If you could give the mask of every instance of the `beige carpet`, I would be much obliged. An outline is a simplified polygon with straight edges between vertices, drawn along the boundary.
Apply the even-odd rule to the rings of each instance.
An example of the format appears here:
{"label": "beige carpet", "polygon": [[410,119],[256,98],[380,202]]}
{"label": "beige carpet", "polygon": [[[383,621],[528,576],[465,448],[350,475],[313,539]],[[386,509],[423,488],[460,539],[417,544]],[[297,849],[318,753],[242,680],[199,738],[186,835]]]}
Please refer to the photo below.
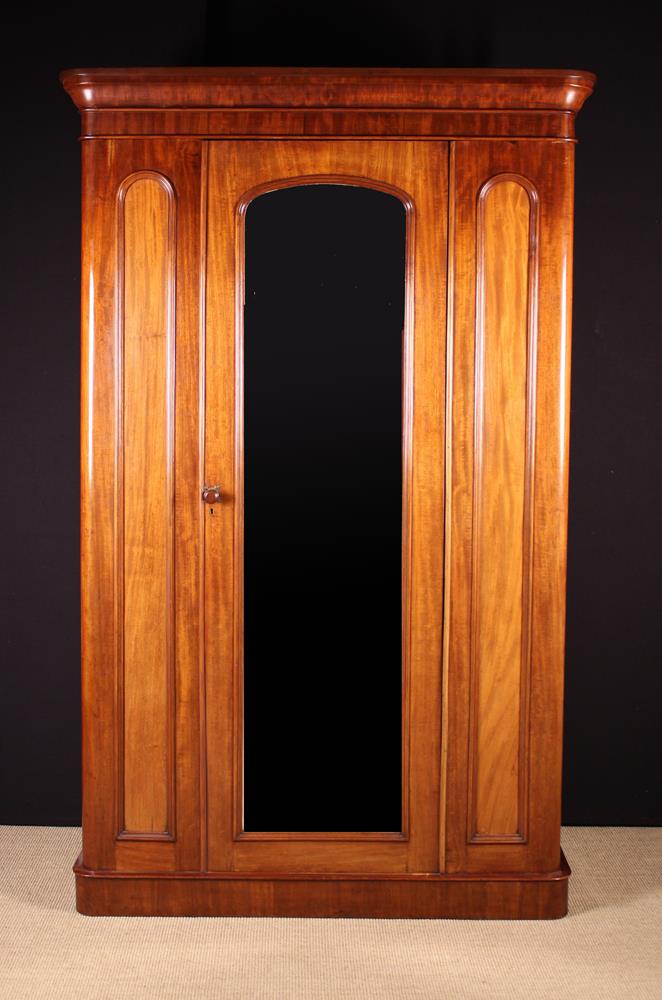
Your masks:
{"label": "beige carpet", "polygon": [[532,1000],[645,1000],[662,998],[662,829],[566,828],[563,847],[574,872],[571,882],[571,913],[566,919],[548,922],[513,922],[186,918],[89,918],[75,913],[71,865],[79,849],[79,829],[0,827],[0,997],[4,1000],[170,1000],[282,998],[286,1000]]}

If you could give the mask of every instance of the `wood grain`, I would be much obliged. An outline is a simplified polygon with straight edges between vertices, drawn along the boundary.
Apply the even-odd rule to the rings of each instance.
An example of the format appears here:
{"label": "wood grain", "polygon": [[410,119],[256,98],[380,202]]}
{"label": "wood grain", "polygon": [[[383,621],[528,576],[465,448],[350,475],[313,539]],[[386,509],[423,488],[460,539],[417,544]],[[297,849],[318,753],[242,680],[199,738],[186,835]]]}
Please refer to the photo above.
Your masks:
{"label": "wood grain", "polygon": [[[200,142],[178,138],[167,143],[140,139],[119,144],[104,139],[84,147],[83,227],[82,450],[81,483],[83,755],[83,844],[86,864],[113,870],[150,869],[169,870],[198,868],[200,861],[200,562],[199,374],[200,364]],[[147,830],[132,837],[119,839],[122,785],[116,772],[122,743],[134,789],[140,787],[145,739],[138,725],[123,728],[121,697],[121,666],[117,612],[121,608],[116,553],[125,546],[120,537],[124,519],[112,516],[116,497],[122,494],[118,457],[126,440],[136,489],[130,504],[140,518],[147,507],[138,487],[142,475],[138,453],[143,442],[155,436],[141,406],[145,373],[137,371],[138,357],[129,362],[130,422],[142,421],[142,438],[128,437],[121,424],[123,375],[119,332],[125,298],[140,329],[143,295],[136,275],[126,297],[122,285],[118,197],[124,185],[144,171],[168,178],[178,204],[174,259],[177,306],[174,327],[176,359],[172,487],[174,494],[172,607],[159,609],[159,622],[169,613],[177,623],[174,638],[173,768],[176,839]],[[168,677],[160,674],[163,682],[145,711],[160,734]],[[147,337],[135,350],[145,350],[165,403],[164,370],[155,362],[158,338]],[[137,637],[152,626],[133,599],[122,612]],[[165,239],[162,197],[150,188],[148,197],[140,196],[143,209],[152,204],[158,217],[153,221]],[[154,515],[163,527],[164,471],[151,464],[151,480],[160,488]],[[163,287],[153,284],[153,309],[163,311]],[[155,418],[156,439],[165,448],[163,409],[160,421]],[[133,247],[138,249],[145,236],[131,223]],[[132,558],[136,574],[143,563],[139,547]],[[165,547],[160,536],[157,540],[162,565]],[[162,830],[163,791],[158,825]]]}
{"label": "wood grain", "polygon": [[279,107],[296,108],[363,108],[375,111],[381,108],[547,110],[578,111],[593,89],[596,76],[584,71],[549,69],[348,68],[318,67],[155,67],[143,68],[72,69],[60,73],[61,83],[79,108],[221,108],[246,107],[267,112]]}
{"label": "wood grain", "polygon": [[[567,499],[567,342],[572,193],[572,145],[535,142],[478,144],[459,140],[455,145],[454,216],[454,334],[450,510],[448,660],[447,871],[546,871],[558,866],[560,819],[560,752],[562,732],[565,542]],[[529,191],[538,191],[538,234],[525,253],[525,192],[520,198],[519,251],[496,238],[485,261],[477,239],[479,195],[486,183],[502,175],[516,175]],[[485,325],[484,374],[476,370],[481,323],[476,311],[481,280],[489,282],[488,265],[499,282],[518,280],[505,308],[488,288],[493,316],[512,316],[512,305],[519,303],[516,325],[520,332],[518,354],[490,360],[490,327]],[[537,245],[537,359],[533,376],[532,336],[526,352],[526,258]],[[500,518],[500,526],[487,522],[476,540],[475,467],[477,441],[483,453],[483,490],[491,497],[487,516]],[[482,639],[474,631],[473,598],[490,599],[492,627]],[[481,399],[491,378],[491,389],[503,397],[486,400],[495,424],[485,410],[484,440],[480,439]],[[474,578],[475,556],[488,575],[489,591]],[[506,661],[492,660],[491,640],[499,644]],[[497,582],[510,593],[502,599],[495,590]],[[501,329],[492,325],[492,347]],[[516,517],[511,519],[513,495],[517,498]],[[486,204],[503,185],[492,187]],[[527,505],[530,509],[530,529],[525,525]],[[528,675],[519,668],[530,659]],[[506,428],[501,409],[510,417]]]}
{"label": "wood grain", "polygon": [[303,136],[399,138],[472,136],[483,139],[505,137],[573,138],[575,115],[594,87],[595,77],[591,73],[561,70],[447,69],[221,68],[172,68],[69,70],[60,74],[63,84],[81,112],[82,136],[193,135],[204,137],[269,137]]}
{"label": "wood grain", "polygon": [[118,335],[118,434],[116,515],[117,619],[120,732],[119,787],[119,836],[159,835],[174,837],[174,681],[175,629],[173,592],[174,544],[175,210],[174,191],[165,176],[143,171],[128,178],[118,190],[119,312]]}
{"label": "wood grain", "polygon": [[87,870],[79,865],[75,866],[76,876],[77,910],[90,915],[249,916],[414,918],[555,919],[566,915],[567,909],[569,867],[562,855],[559,870],[540,875],[505,876],[486,872],[481,875],[397,875],[376,877],[368,875],[300,876],[290,875],[227,873],[218,876],[190,873],[176,876],[139,874],[131,877]]}
{"label": "wood grain", "polygon": [[535,432],[535,338],[537,314],[537,192],[526,180],[502,173],[484,185],[478,196],[477,231],[477,272],[472,579],[469,833],[471,842],[526,840],[526,801],[527,715],[530,656],[530,618],[533,445]]}
{"label": "wood grain", "polygon": [[84,138],[99,136],[166,135],[187,134],[210,138],[231,136],[240,137],[340,137],[347,136],[404,139],[427,137],[437,139],[470,136],[487,140],[500,137],[573,138],[575,134],[575,114],[571,111],[547,110],[450,110],[443,108],[432,110],[415,109],[390,111],[318,108],[296,109],[227,109],[100,108],[81,111],[81,133]]}

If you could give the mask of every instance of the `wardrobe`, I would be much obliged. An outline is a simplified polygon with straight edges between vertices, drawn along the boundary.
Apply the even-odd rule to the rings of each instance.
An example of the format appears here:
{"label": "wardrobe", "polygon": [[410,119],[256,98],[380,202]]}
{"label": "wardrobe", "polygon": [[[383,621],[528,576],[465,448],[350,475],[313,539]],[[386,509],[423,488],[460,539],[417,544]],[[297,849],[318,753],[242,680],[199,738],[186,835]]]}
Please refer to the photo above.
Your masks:
{"label": "wardrobe", "polygon": [[82,339],[81,458],[83,851],[75,866],[78,910],[87,914],[534,918],[565,914],[569,869],[560,849],[560,826],[575,117],[596,82],[592,73],[565,70],[254,68],[71,69],[60,76],[82,119]]}

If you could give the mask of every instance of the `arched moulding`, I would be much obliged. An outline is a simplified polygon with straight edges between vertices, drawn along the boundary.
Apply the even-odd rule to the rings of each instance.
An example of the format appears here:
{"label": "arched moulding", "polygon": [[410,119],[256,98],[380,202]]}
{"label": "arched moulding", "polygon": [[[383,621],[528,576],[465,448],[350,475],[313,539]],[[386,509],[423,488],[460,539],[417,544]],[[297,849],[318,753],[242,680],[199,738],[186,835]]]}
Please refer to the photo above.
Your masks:
{"label": "arched moulding", "polygon": [[117,191],[117,259],[115,369],[115,620],[117,676],[116,693],[116,827],[118,840],[175,841],[175,460],[176,192],[169,179],[157,171],[140,170],[124,178]]}
{"label": "arched moulding", "polygon": [[[277,191],[304,186],[326,185],[367,188],[393,197],[402,203],[405,213],[404,314],[402,336],[402,612],[402,827],[398,832],[286,833],[245,831],[244,826],[244,764],[241,749],[235,753],[233,783],[234,791],[234,840],[259,841],[334,839],[340,841],[396,841],[409,839],[410,818],[409,785],[411,685],[411,616],[413,516],[413,394],[414,368],[414,255],[416,213],[414,201],[408,192],[394,185],[363,175],[328,173],[274,178],[246,190],[236,202],[235,287],[235,483],[234,540],[235,594],[244,592],[244,338],[245,275],[246,271],[245,234],[246,212],[257,198]],[[236,604],[234,629],[235,645],[234,719],[235,747],[242,748],[244,744],[243,695],[244,633],[243,606]]]}
{"label": "arched moulding", "polygon": [[487,179],[477,195],[473,523],[472,539],[470,733],[467,839],[470,844],[527,843],[528,836],[529,691],[530,687],[533,562],[533,502],[535,462],[539,199],[535,184],[519,174],[501,173]]}

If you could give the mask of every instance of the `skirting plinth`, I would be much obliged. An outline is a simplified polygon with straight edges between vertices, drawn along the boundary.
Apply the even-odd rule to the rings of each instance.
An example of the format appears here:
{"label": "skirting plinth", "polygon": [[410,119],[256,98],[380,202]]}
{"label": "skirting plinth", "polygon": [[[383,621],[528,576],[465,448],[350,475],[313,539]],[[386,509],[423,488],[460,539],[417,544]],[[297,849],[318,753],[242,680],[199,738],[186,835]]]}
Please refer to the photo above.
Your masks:
{"label": "skirting plinth", "polygon": [[250,875],[243,873],[132,873],[88,870],[78,861],[75,866],[78,912],[89,915],[168,916],[204,916],[412,918],[546,919],[563,917],[567,911],[569,866],[562,854],[560,869],[549,873],[517,874],[408,874],[404,875],[290,874]]}

